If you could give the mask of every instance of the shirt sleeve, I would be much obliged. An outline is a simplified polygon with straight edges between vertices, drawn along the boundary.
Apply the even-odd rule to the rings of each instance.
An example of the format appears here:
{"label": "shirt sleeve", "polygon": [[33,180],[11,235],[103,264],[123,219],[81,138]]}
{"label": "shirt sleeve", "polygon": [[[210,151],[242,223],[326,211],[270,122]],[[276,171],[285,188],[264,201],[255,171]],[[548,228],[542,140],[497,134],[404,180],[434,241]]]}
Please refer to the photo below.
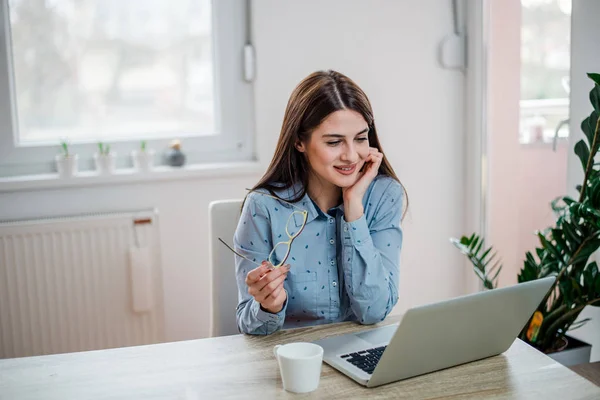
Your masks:
{"label": "shirt sleeve", "polygon": [[[272,248],[270,220],[268,213],[265,208],[256,197],[261,195],[251,194],[246,199],[234,236],[234,246],[235,250],[249,259],[259,263],[266,260]],[[256,335],[267,335],[279,330],[283,326],[287,304],[287,299],[280,313],[274,314],[263,310],[260,305],[248,292],[248,288],[245,282],[247,274],[258,266],[236,254],[235,258],[236,272],[236,278],[238,290],[238,304],[236,312],[237,325],[240,332]]]}
{"label": "shirt sleeve", "polygon": [[342,235],[342,264],[345,288],[350,298],[350,307],[361,324],[371,324],[384,320],[397,302],[398,297],[400,253],[402,247],[403,235],[400,225],[403,197],[403,189],[396,181],[392,181],[383,194],[369,225],[364,215],[350,223],[342,221],[343,230]]}

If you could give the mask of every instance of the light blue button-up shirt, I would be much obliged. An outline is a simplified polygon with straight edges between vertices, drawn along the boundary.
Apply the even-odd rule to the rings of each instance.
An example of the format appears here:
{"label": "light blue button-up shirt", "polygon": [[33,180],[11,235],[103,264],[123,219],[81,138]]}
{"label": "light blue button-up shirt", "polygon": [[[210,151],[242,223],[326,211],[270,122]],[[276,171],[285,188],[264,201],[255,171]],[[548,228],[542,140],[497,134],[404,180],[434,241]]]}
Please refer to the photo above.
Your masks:
{"label": "light blue button-up shirt", "polygon": [[[399,279],[399,261],[403,235],[400,225],[403,197],[403,190],[400,184],[390,177],[380,175],[372,181],[363,199],[364,215],[351,223],[345,222],[343,204],[323,213],[307,194],[294,205],[308,212],[307,222],[303,231],[292,243],[289,256],[286,262],[291,267],[283,286],[287,293],[287,299],[282,310],[276,314],[264,311],[249,293],[245,280],[248,272],[257,266],[236,255],[236,274],[238,289],[237,323],[241,332],[260,335],[270,334],[280,329],[345,321],[355,321],[365,324],[372,324],[383,320],[397,303]],[[259,263],[266,259],[277,242],[288,240],[285,229],[289,218],[295,208],[276,199],[250,192],[244,205],[234,237],[234,248],[241,254]],[[294,198],[299,186],[275,192],[282,199]],[[294,228],[300,229],[303,217],[295,213],[289,224],[291,235]],[[276,253],[278,261],[285,255],[277,248]]]}

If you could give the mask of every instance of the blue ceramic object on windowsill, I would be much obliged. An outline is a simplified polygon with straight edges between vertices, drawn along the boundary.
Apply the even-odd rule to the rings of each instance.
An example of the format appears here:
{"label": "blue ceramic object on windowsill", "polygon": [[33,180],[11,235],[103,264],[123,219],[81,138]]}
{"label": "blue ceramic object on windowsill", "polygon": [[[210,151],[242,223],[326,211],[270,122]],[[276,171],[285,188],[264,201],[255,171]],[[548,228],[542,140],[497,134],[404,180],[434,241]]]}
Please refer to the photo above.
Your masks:
{"label": "blue ceramic object on windowsill", "polygon": [[171,142],[171,143],[165,155],[167,165],[174,167],[180,167],[184,165],[186,158],[185,154],[181,150],[181,145],[179,140],[175,140]]}

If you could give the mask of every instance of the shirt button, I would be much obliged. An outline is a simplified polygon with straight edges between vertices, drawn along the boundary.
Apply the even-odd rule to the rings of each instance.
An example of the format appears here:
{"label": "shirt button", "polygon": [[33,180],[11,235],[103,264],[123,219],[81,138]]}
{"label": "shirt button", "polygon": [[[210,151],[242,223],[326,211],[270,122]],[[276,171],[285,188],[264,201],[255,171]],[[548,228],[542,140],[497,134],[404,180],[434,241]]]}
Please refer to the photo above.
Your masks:
{"label": "shirt button", "polygon": [[333,245],[335,242],[332,238],[329,242],[331,242],[329,243]]}
{"label": "shirt button", "polygon": [[330,266],[331,264],[332,266],[336,264],[335,263],[334,260],[331,260],[330,262]]}
{"label": "shirt button", "polygon": [[333,223],[333,219],[329,219],[329,223],[332,224]]}
{"label": "shirt button", "polygon": [[344,231],[348,232],[346,231],[348,231],[348,227],[346,225],[344,228]]}
{"label": "shirt button", "polygon": [[337,282],[333,281],[332,284],[333,287],[337,287]]}

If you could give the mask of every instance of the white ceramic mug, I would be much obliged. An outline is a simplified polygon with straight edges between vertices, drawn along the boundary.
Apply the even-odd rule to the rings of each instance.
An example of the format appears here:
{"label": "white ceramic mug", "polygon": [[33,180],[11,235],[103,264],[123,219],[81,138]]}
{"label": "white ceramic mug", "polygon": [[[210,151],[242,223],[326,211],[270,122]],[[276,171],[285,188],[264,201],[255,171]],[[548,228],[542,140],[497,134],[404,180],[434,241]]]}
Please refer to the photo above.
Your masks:
{"label": "white ceramic mug", "polygon": [[291,392],[300,393],[310,392],[316,390],[319,384],[322,365],[323,353],[323,348],[317,344],[302,342],[281,345],[276,345],[273,350],[274,354],[278,361],[284,389]]}

